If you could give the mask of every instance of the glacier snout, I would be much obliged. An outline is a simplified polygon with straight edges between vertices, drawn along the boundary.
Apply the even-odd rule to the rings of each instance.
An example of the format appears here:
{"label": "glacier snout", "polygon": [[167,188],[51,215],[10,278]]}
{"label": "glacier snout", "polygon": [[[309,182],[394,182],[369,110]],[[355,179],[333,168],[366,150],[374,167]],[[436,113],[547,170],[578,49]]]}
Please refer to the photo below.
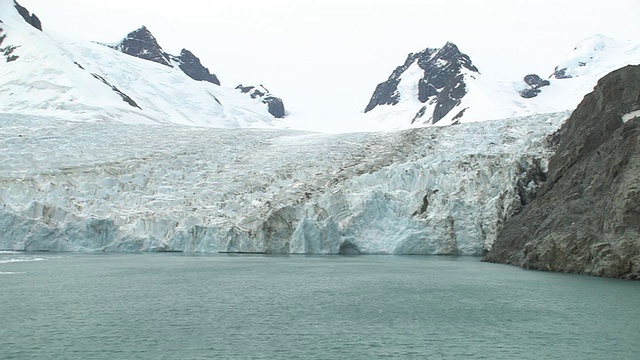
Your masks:
{"label": "glacier snout", "polygon": [[563,113],[436,128],[414,129],[401,132],[327,135],[284,130],[199,129],[168,125],[158,126],[67,122],[57,119],[9,115],[0,130],[3,140],[0,155],[0,250],[243,252],[319,254],[359,253],[384,254],[447,254],[480,255],[490,248],[503,221],[519,210],[528,195],[535,192],[537,178],[526,173],[543,169],[550,154],[546,139],[568,115]]}

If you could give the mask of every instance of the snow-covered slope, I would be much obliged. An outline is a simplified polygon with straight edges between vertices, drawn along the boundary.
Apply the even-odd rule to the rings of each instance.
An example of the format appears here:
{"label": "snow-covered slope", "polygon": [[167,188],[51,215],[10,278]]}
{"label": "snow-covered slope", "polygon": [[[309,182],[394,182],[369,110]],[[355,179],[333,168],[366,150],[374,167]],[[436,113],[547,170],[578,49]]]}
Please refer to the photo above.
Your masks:
{"label": "snow-covered slope", "polygon": [[327,135],[282,130],[213,129],[167,125],[153,126],[114,123],[107,126],[98,122],[71,122],[57,118],[0,114],[0,250],[68,250],[242,252],[332,254],[353,252],[407,254],[481,254],[491,245],[503,220],[517,211],[533,197],[550,153],[546,139],[569,114],[560,114],[386,133],[359,133]]}
{"label": "snow-covered slope", "polygon": [[126,123],[156,124],[167,123],[233,128],[238,127],[272,127],[281,124],[269,114],[267,107],[230,88],[224,88],[208,82],[192,80],[179,69],[129,56],[102,45],[89,42],[71,40],[59,35],[41,31],[32,26],[19,14],[12,0],[0,0],[0,25],[2,40],[2,58],[0,62],[0,86],[2,93],[0,100],[0,112],[55,116],[78,120],[115,120]]}
{"label": "snow-covered slope", "polygon": [[[433,125],[446,125],[571,110],[575,108],[584,96],[591,91],[601,77],[614,70],[626,65],[640,63],[640,44],[621,43],[598,34],[583,41],[562,60],[548,80],[534,74],[530,74],[517,81],[509,82],[498,81],[481,74],[481,69],[476,69],[471,63],[471,59],[450,43],[439,49],[427,49],[415,54],[410,54],[404,65],[398,67],[387,80],[376,88],[364,116],[371,124],[372,129],[384,130]],[[427,88],[438,90],[429,92]]]}
{"label": "snow-covered slope", "polygon": [[[156,39],[146,27],[143,26],[138,29],[130,33],[122,40],[116,44],[106,45],[108,46],[129,55],[161,64],[181,70],[192,79],[200,81],[206,81],[220,86],[220,82],[215,74],[211,74],[208,68],[204,67],[199,59],[187,49],[182,49],[180,55],[172,55],[165,52]],[[284,118],[286,114],[283,101],[269,92],[263,85],[253,86],[247,86],[239,85],[234,89],[239,89],[243,93],[247,93],[257,103],[263,104],[272,116],[279,119]]]}

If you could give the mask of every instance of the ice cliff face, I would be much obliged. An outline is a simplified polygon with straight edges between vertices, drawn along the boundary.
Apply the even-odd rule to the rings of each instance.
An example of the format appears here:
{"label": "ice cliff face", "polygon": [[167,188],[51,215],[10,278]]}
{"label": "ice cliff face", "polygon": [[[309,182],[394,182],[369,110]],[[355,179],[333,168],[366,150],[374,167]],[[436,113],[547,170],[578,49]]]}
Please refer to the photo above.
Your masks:
{"label": "ice cliff face", "polygon": [[0,125],[0,250],[125,251],[250,252],[328,254],[351,253],[480,255],[490,248],[502,223],[534,197],[550,154],[547,138],[568,114],[548,115],[442,128],[414,129],[396,133],[324,135],[281,130],[230,130],[181,127],[69,122],[60,119],[3,114]]}
{"label": "ice cliff face", "polygon": [[560,144],[549,165],[549,180],[540,190],[536,199],[524,208],[522,212],[506,222],[486,260],[517,265],[530,268],[634,279],[640,279],[640,66],[627,66],[604,77],[591,94],[587,95],[559,132]]}

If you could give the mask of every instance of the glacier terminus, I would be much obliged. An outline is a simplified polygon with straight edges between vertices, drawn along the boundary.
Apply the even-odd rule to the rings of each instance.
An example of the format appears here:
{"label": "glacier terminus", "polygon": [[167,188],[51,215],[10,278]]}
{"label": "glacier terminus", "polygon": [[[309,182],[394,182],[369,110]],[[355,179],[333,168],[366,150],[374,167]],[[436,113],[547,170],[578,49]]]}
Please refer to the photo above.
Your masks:
{"label": "glacier terminus", "polygon": [[162,125],[149,125],[68,121],[48,117],[4,114],[0,132],[0,160],[4,165],[0,173],[0,248],[7,250],[244,252],[316,254],[360,253],[375,254],[451,254],[480,255],[490,248],[502,221],[520,209],[534,195],[551,151],[552,134],[569,114],[559,113],[452,126],[411,129],[399,132],[377,133],[320,134],[290,130],[217,129]]}

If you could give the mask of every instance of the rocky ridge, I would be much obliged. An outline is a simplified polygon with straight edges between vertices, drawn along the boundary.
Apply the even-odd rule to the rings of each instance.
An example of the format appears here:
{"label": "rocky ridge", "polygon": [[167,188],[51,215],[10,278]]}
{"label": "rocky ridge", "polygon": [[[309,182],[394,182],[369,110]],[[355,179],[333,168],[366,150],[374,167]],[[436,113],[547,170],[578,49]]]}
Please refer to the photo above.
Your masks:
{"label": "rocky ridge", "polygon": [[180,69],[187,75],[193,79],[199,81],[207,81],[220,86],[220,82],[215,74],[211,74],[208,68],[204,67],[199,60],[193,53],[186,49],[182,49],[181,53],[177,56],[166,53],[151,32],[144,26],[138,29],[130,33],[121,41],[118,44],[109,46],[128,55],[155,62],[170,67],[176,67]]}
{"label": "rocky ridge", "polygon": [[640,176],[640,66],[626,66],[602,78],[592,93],[587,95],[558,133],[560,141],[557,151],[549,162],[548,180],[538,192],[537,197],[520,212],[505,223],[485,261],[512,264],[526,268],[632,279],[640,279]]}
{"label": "rocky ridge", "polygon": [[18,12],[28,24],[41,31],[42,31],[42,24],[40,20],[35,14],[30,14],[29,10],[22,6],[16,1],[14,1],[14,6]]}
{"label": "rocky ridge", "polygon": [[379,106],[386,105],[395,105],[399,103],[402,95],[398,88],[403,77],[412,65],[417,65],[422,71],[422,76],[417,80],[418,98],[421,103],[435,104],[431,114],[428,114],[426,105],[421,108],[413,119],[412,123],[426,115],[430,115],[423,122],[435,124],[450,112],[454,107],[458,106],[467,92],[463,69],[473,73],[479,74],[478,70],[472,63],[469,57],[461,52],[455,44],[448,42],[441,48],[427,48],[417,53],[409,54],[404,64],[396,68],[385,82],[378,84],[364,112],[368,112]]}
{"label": "rocky ridge", "polygon": [[[171,67],[178,68],[191,78],[197,81],[206,81],[220,86],[220,82],[215,74],[210,73],[209,69],[203,66],[199,58],[190,51],[186,49],[182,49],[180,55],[176,56],[168,53],[163,50],[156,39],[146,27],[142,27],[130,33],[119,43],[111,47],[126,54],[165,65]],[[246,87],[240,84],[236,89],[240,89],[244,93],[248,93],[252,99],[260,98],[261,103],[267,105],[269,113],[276,118],[284,118],[286,114],[284,107],[284,102],[279,98],[271,94],[262,85]]]}

